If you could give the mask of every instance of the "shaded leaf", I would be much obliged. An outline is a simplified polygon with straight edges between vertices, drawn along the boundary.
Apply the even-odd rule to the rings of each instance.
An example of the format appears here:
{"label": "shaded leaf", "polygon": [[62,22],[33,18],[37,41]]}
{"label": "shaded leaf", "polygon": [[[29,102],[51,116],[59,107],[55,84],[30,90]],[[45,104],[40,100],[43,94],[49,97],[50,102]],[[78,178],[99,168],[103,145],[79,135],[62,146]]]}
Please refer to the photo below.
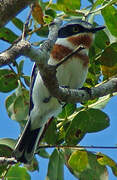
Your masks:
{"label": "shaded leaf", "polygon": [[49,32],[48,27],[49,26],[44,26],[42,27],[37,31],[36,32],[37,35],[41,37],[47,37]]}
{"label": "shaded leaf", "polygon": [[30,76],[24,75],[22,75],[23,78],[27,86],[30,87]]}
{"label": "shaded leaf", "polygon": [[18,66],[18,73],[22,74],[23,72],[24,60],[21,60]]}
{"label": "shaded leaf", "polygon": [[1,69],[0,72],[0,91],[3,92],[9,92],[15,89],[18,85],[18,79],[17,74],[13,73],[11,70],[7,69]]}
{"label": "shaded leaf", "polygon": [[63,108],[61,113],[60,113],[58,117],[61,118],[66,118],[71,115],[72,115],[76,108],[76,105],[74,104],[67,104],[67,106],[66,104],[64,108]]}
{"label": "shaded leaf", "polygon": [[43,157],[44,158],[49,158],[50,156],[48,152],[44,149],[40,148],[42,149],[39,149],[39,153],[38,151],[39,156]]}
{"label": "shaded leaf", "polygon": [[9,29],[5,27],[1,27],[3,28],[0,28],[0,39],[1,39],[11,44],[19,37],[13,32]]}
{"label": "shaded leaf", "polygon": [[73,119],[70,125],[69,124],[67,131],[66,129],[65,139],[66,143],[70,145],[74,145],[78,143],[85,135],[87,131],[86,132],[87,127],[86,126],[88,125],[84,124],[83,126],[81,125],[84,120],[84,116],[80,111]]}
{"label": "shaded leaf", "polygon": [[16,27],[22,31],[23,31],[23,28],[24,24],[23,23],[19,18],[15,17],[12,19],[12,22]]}
{"label": "shaded leaf", "polygon": [[77,144],[84,136],[87,133],[97,132],[102,130],[108,127],[109,125],[109,118],[105,113],[98,109],[86,109],[88,110],[81,111],[75,116],[68,128],[66,132],[65,139],[65,141],[69,144]]}
{"label": "shaded leaf", "polygon": [[[15,144],[16,142],[16,140],[9,138],[4,138],[0,139],[0,157],[11,157],[12,156],[12,152]],[[6,165],[0,164],[0,177],[2,177],[2,174],[3,176],[6,171],[8,165]]]}
{"label": "shaded leaf", "polygon": [[58,180],[64,180],[63,173],[63,169],[64,165],[63,167],[63,161],[58,150],[56,148],[51,155],[50,158],[50,160],[48,166],[48,170],[46,180],[53,180],[51,179],[56,180],[60,179]]}
{"label": "shaded leaf", "polygon": [[54,118],[49,125],[46,131],[44,138],[47,144],[55,145],[57,142],[58,135],[57,131],[56,122]]}
{"label": "shaded leaf", "polygon": [[100,60],[101,65],[107,66],[110,67],[115,66],[113,65],[117,64],[117,43],[112,43],[111,45],[106,48],[105,49],[102,53],[102,54],[99,60]]}
{"label": "shaded leaf", "polygon": [[26,164],[24,165],[30,172],[39,171],[39,165],[37,159],[34,157],[30,164]]}
{"label": "shaded leaf", "polygon": [[108,78],[113,76],[117,74],[117,64],[113,65],[115,66],[110,67],[102,65],[101,66],[102,73],[104,77],[104,79],[108,79]]}
{"label": "shaded leaf", "polygon": [[86,111],[86,115],[85,119],[87,116],[87,123],[86,121],[87,127],[87,131],[88,133],[97,132],[102,130],[106,128],[110,125],[109,120],[109,116],[108,118],[107,114],[102,111],[98,109],[89,109]]}
{"label": "shaded leaf", "polygon": [[[104,31],[100,31],[96,33],[95,37],[95,41],[94,42],[96,46],[102,50],[103,49],[107,46],[108,43],[109,45],[110,41],[108,37]],[[101,42],[101,43],[100,44],[100,42]]]}

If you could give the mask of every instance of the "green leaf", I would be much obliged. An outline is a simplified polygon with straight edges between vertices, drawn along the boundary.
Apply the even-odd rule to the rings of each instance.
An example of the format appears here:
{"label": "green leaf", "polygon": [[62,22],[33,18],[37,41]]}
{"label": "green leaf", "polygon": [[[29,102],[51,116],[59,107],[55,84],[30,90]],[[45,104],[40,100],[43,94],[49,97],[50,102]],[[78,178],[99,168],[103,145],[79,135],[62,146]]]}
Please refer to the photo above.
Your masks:
{"label": "green leaf", "polygon": [[117,17],[117,9],[115,8],[113,7],[115,6],[109,6],[103,9],[102,10],[101,12],[104,18],[106,24],[108,28],[112,34],[113,35],[117,37],[117,21],[116,23]]}
{"label": "green leaf", "polygon": [[74,145],[81,141],[81,140],[85,135],[87,133],[97,132],[102,130],[108,127],[109,125],[109,118],[105,113],[98,109],[86,109],[88,110],[81,111],[75,116],[68,128],[66,132],[65,139],[66,143],[73,145],[74,143]]}
{"label": "green leaf", "polygon": [[[107,46],[108,43],[109,45],[110,41],[108,37],[104,31],[100,31],[96,33],[95,37],[95,41],[94,42],[96,46],[102,50],[103,49]],[[101,42],[101,43],[100,44],[100,42]]]}
{"label": "green leaf", "polygon": [[56,123],[55,119],[54,118],[50,123],[48,127],[47,128],[46,133],[44,137],[45,140],[47,144],[55,145],[57,143],[57,139],[58,137]]}
{"label": "green leaf", "polygon": [[30,76],[24,75],[22,75],[22,77],[24,80],[27,86],[30,87]]}
{"label": "green leaf", "polygon": [[32,162],[28,164],[24,164],[24,168],[25,166],[30,172],[39,171],[39,165],[37,159],[34,157],[32,161],[30,161]]}
{"label": "green leaf", "polygon": [[96,180],[107,180],[108,178],[108,174],[106,166],[104,166],[100,165],[97,161],[97,156],[94,154],[90,152],[87,152],[88,158],[88,162],[87,167],[83,172],[79,173],[79,180],[83,180],[83,179],[87,180],[91,179],[91,180],[95,179]]}
{"label": "green leaf", "polygon": [[96,9],[97,6],[102,4],[104,1],[105,0],[96,0],[92,7],[92,10]]}
{"label": "green leaf", "polygon": [[51,16],[52,18],[56,18],[56,11],[55,11],[52,9],[47,9],[46,11],[45,9],[45,14]]}
{"label": "green leaf", "polygon": [[103,130],[109,126],[110,125],[109,120],[109,118],[106,113],[105,113],[98,109],[88,109],[85,113],[85,119],[87,116],[87,119],[84,123],[86,122],[87,126],[87,131],[88,133],[97,132]]}
{"label": "green leaf", "polygon": [[9,169],[7,174],[6,177],[8,180],[14,179],[18,180],[22,180],[20,179],[25,180],[31,180],[31,178],[26,169],[27,168],[22,167],[18,167],[16,164],[15,166],[13,166]]}
{"label": "green leaf", "polygon": [[0,39],[1,39],[11,44],[19,37],[13,32],[9,29],[5,27],[1,27],[3,28],[0,28]]}
{"label": "green leaf", "polygon": [[16,17],[12,19],[12,23],[19,29],[22,31],[23,31],[23,27],[24,25],[22,21],[18,18],[16,18]]}
{"label": "green leaf", "polygon": [[24,60],[21,60],[18,66],[18,73],[22,74],[23,72]]}
{"label": "green leaf", "polygon": [[66,143],[70,145],[74,145],[78,143],[78,141],[79,143],[81,139],[85,136],[87,127],[86,127],[87,125],[86,124],[82,124],[82,121],[83,123],[85,117],[84,114],[84,113],[79,112],[73,119],[71,123],[66,131],[65,138]]}
{"label": "green leaf", "polygon": [[42,149],[39,148],[39,153],[38,151],[39,156],[40,156],[44,158],[49,158],[50,156],[48,152],[44,149],[40,148]]}
{"label": "green leaf", "polygon": [[0,145],[3,145],[12,149],[13,150],[15,145],[17,141],[13,139],[9,138],[1,138],[0,141]]}
{"label": "green leaf", "polygon": [[29,105],[29,92],[25,89],[21,87],[18,87],[15,93],[14,93],[6,98],[5,104],[9,117],[13,120],[15,120],[21,122],[25,121],[28,117]]}
{"label": "green leaf", "polygon": [[17,74],[13,73],[11,70],[7,69],[0,69],[0,92],[9,92],[15,89],[18,85],[18,79]]}
{"label": "green leaf", "polygon": [[76,105],[74,104],[69,104],[65,105],[65,106],[62,111],[59,115],[58,117],[60,118],[64,118],[64,119],[71,115],[72,115],[76,108]]}
{"label": "green leaf", "polygon": [[64,180],[63,173],[64,163],[63,165],[63,160],[60,155],[59,151],[56,149],[55,149],[52,154],[51,153],[50,160],[48,166],[48,170],[46,180],[59,180],[57,179],[61,180]]}
{"label": "green leaf", "polygon": [[111,98],[110,95],[106,95],[106,96],[101,97],[94,103],[90,105],[91,108],[100,109],[100,110],[105,108],[105,107]]}
{"label": "green leaf", "polygon": [[6,98],[5,103],[6,109],[9,117],[13,120],[15,120],[15,117],[13,109],[14,102],[16,98],[16,93],[14,93],[12,94]]}
{"label": "green leaf", "polygon": [[111,45],[106,48],[105,49],[102,54],[99,60],[100,60],[101,65],[102,65],[106,66],[111,67],[117,64],[117,43],[112,43]]}
{"label": "green leaf", "polygon": [[[7,138],[4,138],[0,139],[0,157],[11,157],[12,156],[12,152],[15,144],[17,142],[13,139]],[[7,165],[0,165],[0,178],[3,176],[7,169]]]}
{"label": "green leaf", "polygon": [[49,26],[43,26],[45,27],[41,27],[36,33],[38,36],[43,37],[47,37],[49,32],[48,27]]}
{"label": "green leaf", "polygon": [[25,120],[28,118],[29,104],[29,93],[26,89],[22,89],[22,91],[21,95],[17,96],[14,102],[13,106],[13,110],[15,118],[16,121],[20,121]]}
{"label": "green leaf", "polygon": [[58,4],[70,9],[80,9],[80,4],[81,6],[80,1],[81,0],[71,0],[73,1],[69,0],[57,0],[57,4]]}
{"label": "green leaf", "polygon": [[78,172],[81,172],[85,170],[88,164],[88,159],[87,152],[86,151],[78,150],[76,151],[74,151],[70,157],[68,162],[69,164],[72,168],[73,169]]}
{"label": "green leaf", "polygon": [[97,155],[97,159],[98,163],[104,166],[107,165],[110,167],[111,167],[112,170],[115,176],[117,176],[117,163],[109,157],[101,153],[98,153]]}

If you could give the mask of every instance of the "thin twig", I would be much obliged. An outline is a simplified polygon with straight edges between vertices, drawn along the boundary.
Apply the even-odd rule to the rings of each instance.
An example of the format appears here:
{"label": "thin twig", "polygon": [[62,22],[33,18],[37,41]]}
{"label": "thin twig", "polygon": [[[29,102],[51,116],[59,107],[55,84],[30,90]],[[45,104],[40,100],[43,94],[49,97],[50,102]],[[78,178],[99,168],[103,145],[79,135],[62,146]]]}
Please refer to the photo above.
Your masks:
{"label": "thin twig", "polygon": [[32,6],[31,4],[31,8],[26,20],[26,23],[25,21],[24,26],[22,34],[22,39],[24,40],[26,36],[27,31],[29,22],[32,12]]}
{"label": "thin twig", "polygon": [[0,166],[5,166],[10,164],[10,165],[18,163],[17,162],[17,160],[13,157],[9,158],[5,157],[0,157]]}
{"label": "thin twig", "polygon": [[62,64],[65,62],[72,56],[78,52],[84,49],[86,49],[81,45],[79,46],[73,50],[73,51],[63,58],[62,59],[62,60],[54,66],[57,68]]}
{"label": "thin twig", "polygon": [[72,146],[68,145],[41,145],[37,148],[41,149],[42,148],[65,148],[78,149],[84,148],[85,150],[85,148],[90,149],[117,149],[117,146],[92,146],[94,145],[88,146],[74,146],[70,145]]}

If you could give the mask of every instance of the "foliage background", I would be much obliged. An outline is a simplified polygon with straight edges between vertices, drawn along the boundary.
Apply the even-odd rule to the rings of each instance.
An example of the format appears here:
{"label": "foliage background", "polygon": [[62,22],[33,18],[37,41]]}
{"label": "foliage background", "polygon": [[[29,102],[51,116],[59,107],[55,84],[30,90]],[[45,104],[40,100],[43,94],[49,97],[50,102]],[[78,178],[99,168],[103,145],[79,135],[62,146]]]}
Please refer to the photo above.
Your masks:
{"label": "foliage background", "polygon": [[[103,110],[103,111],[107,113],[110,118],[111,119],[109,128],[106,129],[100,132],[96,133],[87,134],[83,140],[81,141],[80,145],[95,145],[102,146],[100,145],[107,146],[115,146],[116,142],[116,116],[117,114],[116,109],[116,105],[117,97],[113,97],[106,106]],[[2,116],[1,120],[0,133],[0,137],[6,137],[17,138],[20,132],[19,129],[18,123],[15,122],[10,120],[9,119],[6,113],[5,109],[3,105],[4,100],[9,93],[7,94],[0,93],[0,113]],[[45,175],[45,166],[47,166],[47,161],[49,160],[44,160],[44,159],[39,157],[39,162],[40,172],[35,172],[31,173],[32,179],[41,178],[39,179],[44,179]],[[111,157],[116,161],[117,161],[116,156],[117,158],[117,155],[116,150],[104,150],[101,149],[97,150],[93,150],[96,151],[101,151],[101,152],[106,154]],[[30,61],[23,57],[19,57],[19,62],[21,59],[25,59],[25,66],[24,70],[26,74],[30,74],[32,64]],[[65,167],[65,179],[77,179],[73,177]],[[24,15],[26,19],[27,12],[28,14],[29,9],[26,9],[24,12],[17,16],[20,18],[25,21],[24,17]],[[10,23],[6,26],[10,28],[18,34],[22,33],[11,24],[13,23]],[[102,18],[99,18],[101,17],[97,15],[95,18],[95,19],[99,24],[103,24],[104,22]],[[2,41],[0,41],[0,43],[1,51],[9,45]],[[113,180],[116,178],[113,174],[109,168],[109,179]],[[37,38],[35,35],[32,40],[33,41],[37,40]],[[86,1],[82,1],[82,6],[84,6]],[[49,150],[50,153],[53,150]]]}

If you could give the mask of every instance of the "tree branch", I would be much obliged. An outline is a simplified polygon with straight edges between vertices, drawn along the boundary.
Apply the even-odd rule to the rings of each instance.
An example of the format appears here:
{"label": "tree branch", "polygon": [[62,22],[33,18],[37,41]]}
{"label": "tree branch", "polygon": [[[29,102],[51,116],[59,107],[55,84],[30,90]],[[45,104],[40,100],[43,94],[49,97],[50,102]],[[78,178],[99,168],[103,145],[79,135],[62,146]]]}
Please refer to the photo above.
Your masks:
{"label": "tree branch", "polygon": [[16,164],[17,162],[17,160],[16,159],[12,157],[10,158],[4,157],[0,157],[0,166],[4,166]]}
{"label": "tree branch", "polygon": [[37,0],[0,0],[0,27],[4,26],[5,24],[15,16],[23,9],[27,6],[36,1]]}
{"label": "tree branch", "polygon": [[52,65],[48,65],[47,62],[49,58],[50,51],[54,44],[56,40],[59,27],[61,23],[61,19],[55,20],[49,27],[49,33],[48,40],[47,40],[42,44],[38,50],[33,48],[29,42],[22,40],[16,44],[15,44],[5,52],[1,53],[0,58],[0,66],[11,63],[14,58],[15,60],[18,56],[23,55],[27,56],[34,61],[35,61],[38,67],[43,80],[51,95],[57,98],[59,101],[73,103],[82,102],[100,97],[117,92],[117,78],[113,78],[110,80],[100,85],[101,86],[91,88],[91,92],[89,93],[85,90],[81,90],[71,89],[59,87],[59,85],[56,76],[56,68],[58,67]]}

